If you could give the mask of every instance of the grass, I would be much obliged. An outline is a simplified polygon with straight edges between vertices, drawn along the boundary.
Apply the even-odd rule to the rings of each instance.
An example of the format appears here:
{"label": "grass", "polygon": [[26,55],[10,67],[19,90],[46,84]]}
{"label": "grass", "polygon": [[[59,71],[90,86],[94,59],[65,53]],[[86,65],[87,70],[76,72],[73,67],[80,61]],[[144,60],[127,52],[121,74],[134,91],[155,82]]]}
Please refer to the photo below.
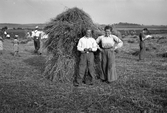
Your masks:
{"label": "grass", "polygon": [[[160,44],[156,46],[158,50],[147,51],[146,61],[137,62],[138,56],[133,55],[130,53],[138,49],[137,42],[133,43],[128,43],[128,39],[124,37],[124,46],[116,56],[117,72],[119,76],[119,80],[114,82],[109,85],[96,80],[94,86],[81,85],[77,88],[68,83],[65,84],[61,83],[52,82],[46,79],[41,75],[44,70],[45,57],[46,53],[42,56],[34,55],[33,52],[33,43],[29,42],[26,44],[20,44],[20,57],[14,57],[12,54],[13,48],[11,40],[4,40],[4,48],[3,55],[0,56],[0,113],[166,113],[167,111],[167,69],[165,64],[167,61],[167,58],[155,55],[165,51],[165,44],[160,46]],[[150,43],[155,43],[153,39]]]}

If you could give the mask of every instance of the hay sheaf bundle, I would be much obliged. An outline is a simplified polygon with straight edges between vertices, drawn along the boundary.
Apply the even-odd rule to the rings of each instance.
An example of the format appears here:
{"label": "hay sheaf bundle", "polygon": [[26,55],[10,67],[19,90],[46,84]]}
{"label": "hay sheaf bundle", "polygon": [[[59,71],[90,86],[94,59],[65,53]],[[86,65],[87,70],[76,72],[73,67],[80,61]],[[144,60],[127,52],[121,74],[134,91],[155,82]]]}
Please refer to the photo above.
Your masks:
{"label": "hay sheaf bundle", "polygon": [[50,54],[48,57],[44,74],[48,79],[56,81],[68,81],[70,82],[73,78],[73,76],[77,74],[78,65],[79,57],[79,53],[77,50],[77,44],[80,38],[84,36],[84,33],[87,28],[90,28],[96,31],[98,31],[97,27],[93,22],[89,15],[82,10],[79,9],[75,7],[75,8],[68,9],[68,10],[60,14],[49,22],[44,29],[47,34],[48,32],[49,36],[49,37],[45,44]]}

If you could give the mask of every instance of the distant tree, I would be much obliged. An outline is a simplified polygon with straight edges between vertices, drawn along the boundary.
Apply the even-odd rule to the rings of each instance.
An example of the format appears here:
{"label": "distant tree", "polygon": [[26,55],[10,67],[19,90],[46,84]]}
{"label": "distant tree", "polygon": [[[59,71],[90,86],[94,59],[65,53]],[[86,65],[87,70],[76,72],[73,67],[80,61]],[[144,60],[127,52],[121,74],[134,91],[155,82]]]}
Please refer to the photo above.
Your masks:
{"label": "distant tree", "polygon": [[16,29],[20,30],[24,29],[19,27]]}

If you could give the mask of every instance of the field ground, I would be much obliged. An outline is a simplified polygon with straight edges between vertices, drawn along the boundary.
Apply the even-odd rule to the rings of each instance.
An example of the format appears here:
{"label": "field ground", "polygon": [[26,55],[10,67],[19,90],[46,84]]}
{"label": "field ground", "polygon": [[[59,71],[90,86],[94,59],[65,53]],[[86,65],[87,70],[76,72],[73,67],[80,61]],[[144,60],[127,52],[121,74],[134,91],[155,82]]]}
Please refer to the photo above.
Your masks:
{"label": "field ground", "polygon": [[[158,44],[154,43],[157,42],[155,38],[152,42],[148,41],[148,45],[155,48],[156,49],[148,48],[148,54],[145,61],[137,61],[138,57],[134,54],[138,49],[138,45],[136,39],[128,38],[124,38],[124,46],[116,56],[117,72],[119,76],[119,80],[109,84],[101,83],[98,79],[93,86],[81,85],[77,88],[68,83],[66,84],[52,82],[45,79],[42,75],[44,68],[46,54],[39,56],[33,54],[33,43],[29,42],[26,44],[20,44],[20,57],[14,57],[12,52],[13,50],[11,40],[4,40],[4,49],[3,55],[0,55],[0,112],[3,113],[166,113],[167,111],[167,58],[156,55],[167,51],[167,44],[163,38]],[[132,40],[132,42],[128,43],[129,40]]]}

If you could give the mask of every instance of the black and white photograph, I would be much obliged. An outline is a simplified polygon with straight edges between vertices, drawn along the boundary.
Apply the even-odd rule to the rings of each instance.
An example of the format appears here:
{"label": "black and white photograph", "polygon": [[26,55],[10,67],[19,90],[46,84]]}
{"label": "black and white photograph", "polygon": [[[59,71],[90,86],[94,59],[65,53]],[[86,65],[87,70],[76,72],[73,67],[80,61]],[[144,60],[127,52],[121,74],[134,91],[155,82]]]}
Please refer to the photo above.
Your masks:
{"label": "black and white photograph", "polygon": [[0,113],[167,113],[167,0],[0,0]]}

